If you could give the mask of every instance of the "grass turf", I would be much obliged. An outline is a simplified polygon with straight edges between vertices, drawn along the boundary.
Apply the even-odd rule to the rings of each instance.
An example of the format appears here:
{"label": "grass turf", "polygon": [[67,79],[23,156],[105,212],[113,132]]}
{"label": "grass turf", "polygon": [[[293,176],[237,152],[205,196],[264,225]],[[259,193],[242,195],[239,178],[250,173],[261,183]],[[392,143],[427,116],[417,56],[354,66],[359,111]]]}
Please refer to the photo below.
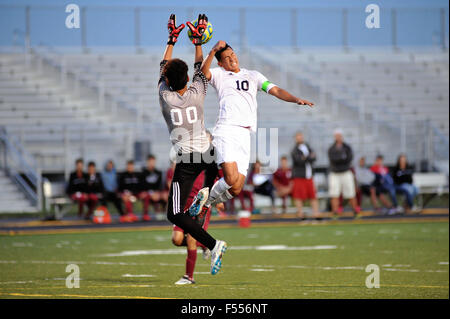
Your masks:
{"label": "grass turf", "polygon": [[[209,275],[209,262],[203,261],[199,252],[195,277],[197,284],[190,286],[176,286],[172,284],[184,274],[185,249],[175,247],[170,243],[171,231],[148,231],[12,236],[0,236],[0,298],[449,298],[449,243],[448,222],[393,223],[378,224],[343,224],[275,226],[255,227],[247,229],[233,228],[212,228],[211,233],[216,237],[227,241],[230,248],[225,255],[223,268],[217,276]],[[366,275],[365,269],[368,264],[377,264],[380,268],[380,289],[369,289],[365,287]],[[80,288],[69,289],[65,287],[66,265],[76,263],[80,269]],[[336,246],[325,249],[310,249],[317,245]],[[251,247],[262,245],[271,245],[257,249]],[[287,250],[286,247],[297,247],[297,250]],[[107,256],[107,254],[118,254],[121,256]],[[278,249],[272,245],[284,245]]]}

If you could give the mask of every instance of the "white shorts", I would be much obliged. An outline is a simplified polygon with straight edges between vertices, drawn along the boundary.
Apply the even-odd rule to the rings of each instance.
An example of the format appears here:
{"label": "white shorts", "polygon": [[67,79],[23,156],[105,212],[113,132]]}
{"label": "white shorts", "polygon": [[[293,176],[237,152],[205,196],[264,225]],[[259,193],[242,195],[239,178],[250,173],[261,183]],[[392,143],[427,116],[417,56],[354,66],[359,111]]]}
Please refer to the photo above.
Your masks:
{"label": "white shorts", "polygon": [[331,172],[328,177],[329,189],[329,196],[332,198],[338,198],[342,194],[343,198],[347,199],[354,198],[356,195],[354,176],[352,172],[349,170],[344,172],[340,173]]}
{"label": "white shorts", "polygon": [[247,172],[250,160],[250,148],[251,144],[250,129],[238,126],[228,125],[216,125],[212,134],[214,138],[212,143],[215,148],[215,151],[217,156],[216,160],[217,164],[233,162],[237,163],[238,170],[240,174],[247,176]]}

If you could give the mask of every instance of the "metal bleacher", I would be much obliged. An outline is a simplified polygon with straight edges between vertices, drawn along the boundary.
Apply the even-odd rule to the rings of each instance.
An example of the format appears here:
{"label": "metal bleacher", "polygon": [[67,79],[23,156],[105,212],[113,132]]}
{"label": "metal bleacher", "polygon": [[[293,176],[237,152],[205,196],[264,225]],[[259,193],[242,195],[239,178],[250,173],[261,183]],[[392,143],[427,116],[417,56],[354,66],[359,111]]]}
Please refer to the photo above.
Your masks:
{"label": "metal bleacher", "polygon": [[74,81],[62,83],[61,79],[53,74],[51,67],[35,57],[27,60],[25,54],[1,54],[0,59],[0,125],[6,128],[9,133],[15,135],[28,152],[34,157],[44,172],[60,172],[72,167],[74,158],[85,155],[88,159],[105,160],[114,156],[124,157],[130,152],[126,147],[130,142],[129,130],[123,121],[117,120],[118,116],[114,117],[111,113],[99,108],[97,99],[93,98],[92,93],[82,87],[75,90]]}
{"label": "metal bleacher", "polygon": [[[369,160],[379,153],[383,153],[388,164],[393,164],[399,152],[406,152],[412,161],[419,164],[423,160],[448,161],[448,101],[448,56],[444,53],[409,53],[367,51],[357,52],[327,51],[299,52],[277,48],[270,50],[254,48],[250,51],[239,52],[242,67],[259,70],[274,82],[316,103],[313,109],[288,104],[263,93],[259,94],[258,125],[262,128],[278,128],[279,154],[288,153],[292,145],[292,137],[297,130],[305,131],[308,140],[319,155],[317,165],[327,166],[326,150],[332,142],[332,130],[337,127],[344,128],[345,137],[358,154],[365,154]],[[4,125],[10,133],[17,135],[29,152],[35,156],[44,171],[67,169],[72,166],[73,158],[80,156],[100,161],[110,158],[119,158],[119,165],[133,155],[133,143],[140,140],[150,140],[152,152],[159,155],[161,165],[166,166],[170,146],[166,129],[160,113],[156,87],[161,52],[149,50],[144,54],[124,53],[59,54],[52,52],[36,53],[27,59],[25,54],[1,55],[0,76],[0,125]],[[217,96],[211,87],[205,101],[205,122],[208,127],[213,127],[217,113]],[[186,49],[182,49],[175,54],[192,65],[193,53]]]}
{"label": "metal bleacher", "polygon": [[[384,154],[387,164],[393,164],[399,152],[405,152],[420,171],[423,160],[429,163],[428,169],[436,169],[448,174],[449,99],[448,82],[448,54],[438,52],[412,53],[387,52],[295,51],[278,48],[267,50],[256,48],[238,52],[242,68],[259,70],[273,82],[300,96],[316,102],[315,109],[282,102],[267,94],[260,93],[258,97],[258,127],[263,128],[277,128],[278,139],[275,157],[290,153],[295,132],[301,129],[318,155],[317,166],[327,167],[327,149],[333,140],[332,133],[336,127],[343,128],[346,141],[353,146],[356,156],[365,155],[369,162],[379,153]],[[168,165],[170,146],[168,133],[160,112],[156,85],[162,52],[149,50],[144,53],[59,53],[35,50],[30,53],[0,54],[0,125],[21,144],[43,173],[68,173],[77,157],[94,160],[101,166],[107,159],[114,158],[119,169],[124,168],[126,159],[133,158],[135,142],[151,142],[151,152],[157,155],[159,166],[164,170]],[[214,89],[210,88],[205,101],[205,122],[208,129],[213,127],[218,111],[218,101]],[[193,55],[192,50],[180,48],[175,54],[192,65]]]}

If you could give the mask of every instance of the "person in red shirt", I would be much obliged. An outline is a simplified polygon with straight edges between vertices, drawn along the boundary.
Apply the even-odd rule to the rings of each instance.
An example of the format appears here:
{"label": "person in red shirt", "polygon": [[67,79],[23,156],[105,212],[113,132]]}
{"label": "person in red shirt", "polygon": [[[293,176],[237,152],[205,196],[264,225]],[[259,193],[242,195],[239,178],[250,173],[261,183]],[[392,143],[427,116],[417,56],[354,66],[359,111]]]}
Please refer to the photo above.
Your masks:
{"label": "person in red shirt", "polygon": [[286,213],[287,204],[286,203],[287,198],[292,194],[293,183],[291,179],[292,172],[289,166],[287,156],[282,156],[280,160],[280,166],[273,175],[273,184],[276,190],[276,194],[282,199],[282,205],[283,213]]}
{"label": "person in red shirt", "polygon": [[[172,241],[175,246],[187,246],[186,270],[185,275],[180,278],[175,284],[177,285],[194,284],[195,282],[193,277],[197,256],[197,247],[201,247],[203,251],[203,257],[205,260],[209,258],[210,252],[205,246],[198,242],[189,234],[186,235],[183,229],[173,224]],[[197,194],[204,184],[205,175],[203,171],[197,178],[194,183],[190,194],[184,208],[185,212],[189,208]],[[211,209],[209,209],[207,213],[202,227],[207,231],[211,214]],[[223,210],[224,208],[223,202],[215,206],[219,210]],[[167,176],[170,177],[170,167],[167,172]]]}

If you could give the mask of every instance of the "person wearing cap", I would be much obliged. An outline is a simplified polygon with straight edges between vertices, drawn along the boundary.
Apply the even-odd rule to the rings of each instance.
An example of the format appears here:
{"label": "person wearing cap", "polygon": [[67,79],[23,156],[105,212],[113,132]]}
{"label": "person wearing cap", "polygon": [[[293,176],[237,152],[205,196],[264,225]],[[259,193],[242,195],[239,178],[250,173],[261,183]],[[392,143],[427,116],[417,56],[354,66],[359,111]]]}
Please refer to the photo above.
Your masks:
{"label": "person wearing cap", "polygon": [[343,141],[343,130],[338,128],[334,130],[334,135],[335,141],[328,150],[329,164],[330,164],[329,169],[328,181],[329,187],[329,195],[331,199],[331,206],[334,217],[338,217],[339,207],[339,198],[342,194],[344,200],[348,200],[355,214],[355,217],[359,217],[360,209],[357,205],[356,198],[356,190],[354,176],[351,170],[353,155],[352,147]]}

